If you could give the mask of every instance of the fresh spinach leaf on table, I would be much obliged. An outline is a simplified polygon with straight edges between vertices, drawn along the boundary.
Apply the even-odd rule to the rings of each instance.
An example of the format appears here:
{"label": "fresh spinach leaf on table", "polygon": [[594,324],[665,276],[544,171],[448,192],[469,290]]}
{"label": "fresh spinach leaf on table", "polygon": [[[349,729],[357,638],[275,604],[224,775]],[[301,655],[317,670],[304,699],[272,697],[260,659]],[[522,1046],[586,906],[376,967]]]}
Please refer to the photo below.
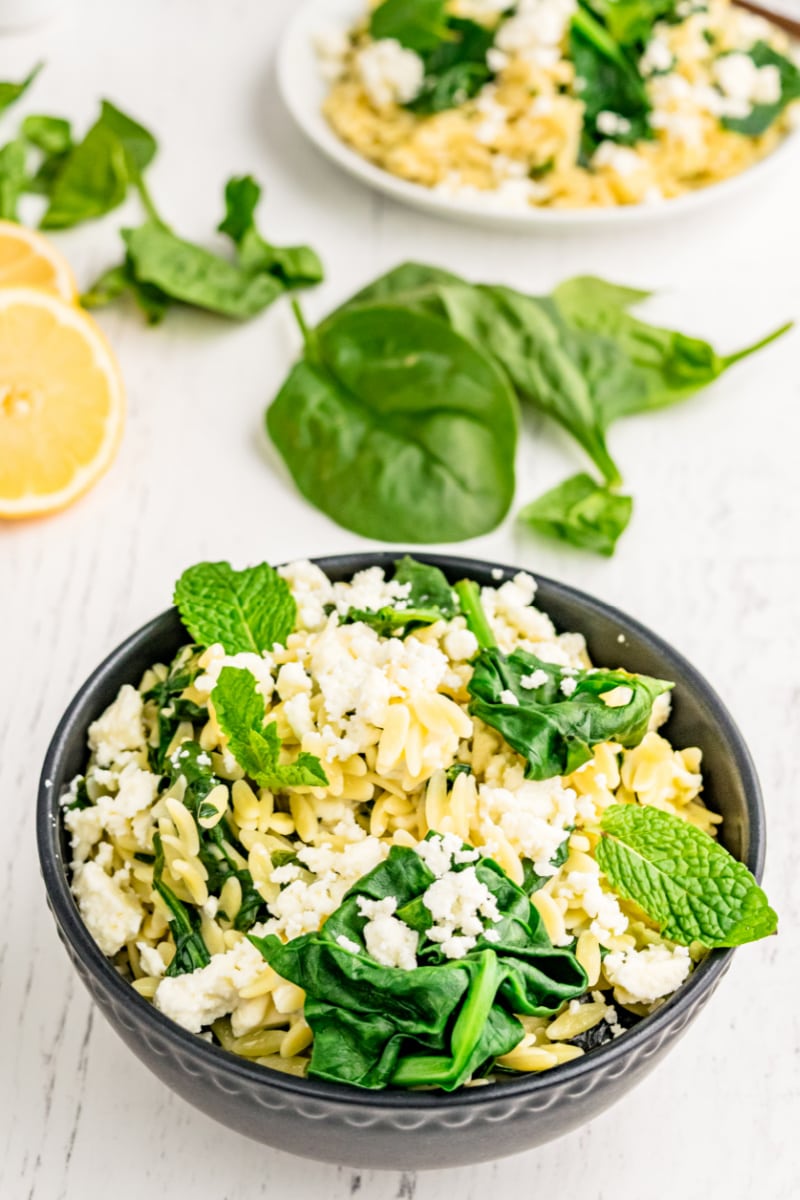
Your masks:
{"label": "fresh spinach leaf on table", "polygon": [[18,101],[33,83],[45,64],[40,61],[21,82],[0,81],[0,114]]}
{"label": "fresh spinach leaf on table", "polygon": [[607,486],[598,483],[587,474],[581,472],[545,493],[520,511],[519,519],[536,531],[569,543],[576,547],[593,551],[608,556],[613,554],[617,540],[627,527],[633,510],[632,498],[613,491]]}
{"label": "fresh spinach leaf on table", "polygon": [[71,126],[68,120],[58,117],[32,114],[25,117],[21,127],[21,134],[24,139],[47,155],[61,155],[71,150],[73,144]]}
{"label": "fresh spinach leaf on table", "polygon": [[25,141],[18,137],[0,148],[0,218],[11,221],[17,221],[17,208],[20,197],[25,192],[27,183],[27,161]]}
{"label": "fresh spinach leaf on table", "polygon": [[277,247],[266,241],[259,232],[255,222],[255,212],[261,196],[261,188],[252,176],[232,177],[225,187],[225,216],[219,226],[219,231],[229,236],[236,248],[239,266],[246,271],[260,274],[267,273],[278,279],[285,288],[300,288],[321,282],[325,273],[317,253],[310,246]]}
{"label": "fresh spinach leaf on table", "polygon": [[267,413],[267,427],[302,493],[346,528],[370,537],[409,542],[456,541],[492,529],[507,512],[514,492],[514,457],[517,427],[517,401],[506,377],[490,357],[435,318],[399,307],[376,305],[342,310],[308,333],[304,358],[295,366]]}

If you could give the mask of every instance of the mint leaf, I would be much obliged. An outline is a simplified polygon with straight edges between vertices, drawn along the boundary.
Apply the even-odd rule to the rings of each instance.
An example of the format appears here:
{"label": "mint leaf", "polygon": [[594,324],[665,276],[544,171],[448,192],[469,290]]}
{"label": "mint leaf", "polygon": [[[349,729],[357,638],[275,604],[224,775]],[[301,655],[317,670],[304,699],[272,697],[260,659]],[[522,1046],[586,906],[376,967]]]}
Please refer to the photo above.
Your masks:
{"label": "mint leaf", "polygon": [[633,500],[628,496],[618,494],[592,479],[588,474],[579,473],[545,493],[522,510],[519,518],[537,532],[565,541],[576,547],[609,556],[613,554],[617,540],[629,523],[633,507]]}
{"label": "mint leaf", "polygon": [[292,764],[284,764],[279,761],[281,742],[275,721],[264,723],[264,699],[257,691],[255,677],[246,669],[223,667],[212,695],[212,700],[218,723],[228,739],[230,751],[248,776],[261,786],[274,790],[297,786],[310,787],[327,785],[329,781],[318,758],[302,751]]}
{"label": "mint leaf", "polygon": [[266,563],[237,572],[226,562],[196,564],[185,571],[176,584],[174,598],[183,623],[196,643],[204,647],[220,642],[228,654],[271,650],[275,642],[283,645],[295,626],[296,605],[286,582]]}
{"label": "mint leaf", "polygon": [[613,805],[605,811],[601,827],[604,834],[596,850],[597,861],[616,892],[639,905],[661,928],[662,935],[683,946],[696,942],[708,948],[735,946],[771,935],[777,930],[777,916],[748,869],[705,832],[672,815],[649,806]]}

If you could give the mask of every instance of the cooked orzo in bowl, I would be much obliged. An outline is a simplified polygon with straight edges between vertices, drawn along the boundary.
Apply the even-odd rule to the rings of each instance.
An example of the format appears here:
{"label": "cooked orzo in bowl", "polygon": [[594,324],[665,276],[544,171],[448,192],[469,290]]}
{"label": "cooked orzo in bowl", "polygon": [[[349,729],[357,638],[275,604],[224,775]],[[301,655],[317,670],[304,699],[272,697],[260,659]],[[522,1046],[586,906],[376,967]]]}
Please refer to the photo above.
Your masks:
{"label": "cooked orzo in bowl", "polygon": [[774,151],[797,121],[800,79],[795,50],[781,30],[723,0],[414,0],[387,0],[364,8],[363,18],[349,29],[320,27],[315,40],[319,68],[330,85],[323,112],[334,132],[359,155],[394,176],[461,203],[483,200],[488,211],[523,213],[532,209],[586,209],[659,203],[734,177]]}
{"label": "cooked orzo in bowl", "polygon": [[337,583],[311,562],[233,571],[227,563],[201,563],[183,573],[174,594],[187,639],[170,662],[154,663],[88,726],[88,763],[60,798],[71,847],[71,890],[90,935],[131,987],[174,1023],[261,1068],[362,1088],[469,1088],[552,1070],[614,1041],[673,996],[709,951],[774,933],[776,918],[752,876],[715,839],[721,817],[704,805],[701,754],[696,746],[674,746],[660,731],[669,713],[670,681],[591,663],[581,631],[559,632],[535,602],[536,582],[527,574],[451,583],[437,566],[404,556],[388,571],[372,565]]}

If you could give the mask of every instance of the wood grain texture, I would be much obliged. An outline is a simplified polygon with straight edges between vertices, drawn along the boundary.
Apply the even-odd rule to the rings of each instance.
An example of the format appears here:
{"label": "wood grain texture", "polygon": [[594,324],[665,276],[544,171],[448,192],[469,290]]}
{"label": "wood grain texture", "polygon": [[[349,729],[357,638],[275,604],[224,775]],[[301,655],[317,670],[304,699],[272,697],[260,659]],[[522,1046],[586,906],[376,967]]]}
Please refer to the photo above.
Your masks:
{"label": "wood grain texture", "polygon": [[[59,517],[0,530],[1,734],[0,1009],[5,1037],[0,1060],[0,1197],[9,1200],[131,1200],[146,1195],[212,1200],[302,1197],[311,1200],[475,1200],[491,1196],[636,1200],[665,1197],[788,1200],[795,1196],[800,1022],[795,1000],[799,955],[797,750],[800,721],[799,545],[800,335],[793,334],[678,409],[615,426],[611,441],[637,503],[633,524],[610,563],[535,540],[509,522],[462,549],[562,578],[624,608],[675,642],[716,685],[748,737],[763,779],[772,830],[766,884],[783,921],[780,938],[741,951],[718,994],[663,1066],[616,1108],[578,1133],[530,1154],[483,1167],[429,1174],[357,1173],[290,1158],[241,1139],[178,1101],[136,1061],[98,1017],[71,971],[46,908],[35,857],[33,811],[36,778],[46,744],[69,697],[102,655],[167,603],[178,572],[200,558],[228,558],[236,564],[366,548],[298,498],[262,432],[262,412],[286,371],[298,341],[285,305],[244,326],[178,313],[155,332],[122,307],[101,316],[128,381],[129,419],[122,450],[112,471],[87,497]],[[222,183],[229,174],[251,171],[266,185],[265,232],[279,242],[311,240],[325,258],[329,281],[304,302],[312,319],[379,271],[411,255],[480,278],[543,291],[571,273],[593,272],[660,292],[648,305],[653,318],[714,338],[727,351],[800,314],[800,265],[795,234],[799,170],[717,212],[625,233],[530,237],[489,234],[409,212],[360,188],[300,141],[277,98],[272,63],[275,41],[292,5],[274,0],[125,0],[75,0],[50,27],[0,40],[0,78],[18,78],[39,57],[49,66],[19,112],[63,112],[88,123],[98,98],[106,94],[156,130],[163,148],[152,173],[152,188],[168,219],[189,237],[206,238],[220,218]],[[546,422],[528,416],[519,459],[518,506],[584,465],[573,447]],[[83,285],[118,256],[117,227],[138,215],[130,209],[59,239]]]}

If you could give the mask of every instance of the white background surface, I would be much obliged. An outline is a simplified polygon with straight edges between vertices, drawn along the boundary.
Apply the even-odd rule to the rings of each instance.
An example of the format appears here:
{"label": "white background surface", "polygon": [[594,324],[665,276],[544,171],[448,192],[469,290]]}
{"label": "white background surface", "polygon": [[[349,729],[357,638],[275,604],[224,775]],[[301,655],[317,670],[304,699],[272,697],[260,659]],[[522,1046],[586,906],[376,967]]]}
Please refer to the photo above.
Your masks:
{"label": "white background surface", "polygon": [[[611,441],[637,502],[633,524],[610,563],[538,541],[508,523],[460,549],[562,578],[624,608],[673,641],[709,676],[741,724],[762,773],[772,836],[766,883],[783,922],[779,939],[742,950],[711,1004],[662,1066],[619,1105],[579,1133],[526,1155],[483,1167],[418,1175],[351,1171],[295,1159],[251,1143],[205,1118],[161,1087],[93,1011],[57,940],[38,877],[33,830],[35,784],[44,749],[68,698],[104,654],[169,601],[173,580],[186,564],[207,556],[244,563],[358,549],[368,544],[330,524],[297,496],[262,434],[262,411],[287,370],[297,339],[282,305],[244,327],[182,313],[152,331],[122,307],[101,316],[126,374],[130,409],[125,443],[111,473],[82,501],[59,517],[0,530],[0,686],[2,698],[0,881],[0,1197],[4,1200],[129,1200],[147,1195],[206,1200],[305,1197],[315,1200],[474,1200],[486,1196],[638,1200],[664,1197],[787,1200],[798,1195],[800,875],[797,870],[800,806],[797,790],[800,525],[800,334],[793,334],[680,408],[615,426]],[[299,140],[277,101],[271,59],[289,0],[127,0],[76,0],[49,28],[0,40],[0,78],[19,78],[39,56],[49,67],[20,111],[60,111],[86,124],[105,94],[157,131],[163,149],[152,172],[152,189],[167,218],[189,237],[206,238],[220,218],[222,183],[230,173],[251,171],[268,186],[262,224],[275,241],[311,240],[324,256],[329,281],[305,302],[312,318],[386,267],[413,255],[480,278],[544,291],[569,274],[591,272],[660,291],[649,312],[730,350],[800,312],[797,218],[798,170],[721,212],[624,234],[534,238],[484,233],[401,210],[359,188]],[[529,416],[519,458],[518,506],[583,465],[555,429]],[[83,285],[118,255],[118,214],[61,238]]]}

